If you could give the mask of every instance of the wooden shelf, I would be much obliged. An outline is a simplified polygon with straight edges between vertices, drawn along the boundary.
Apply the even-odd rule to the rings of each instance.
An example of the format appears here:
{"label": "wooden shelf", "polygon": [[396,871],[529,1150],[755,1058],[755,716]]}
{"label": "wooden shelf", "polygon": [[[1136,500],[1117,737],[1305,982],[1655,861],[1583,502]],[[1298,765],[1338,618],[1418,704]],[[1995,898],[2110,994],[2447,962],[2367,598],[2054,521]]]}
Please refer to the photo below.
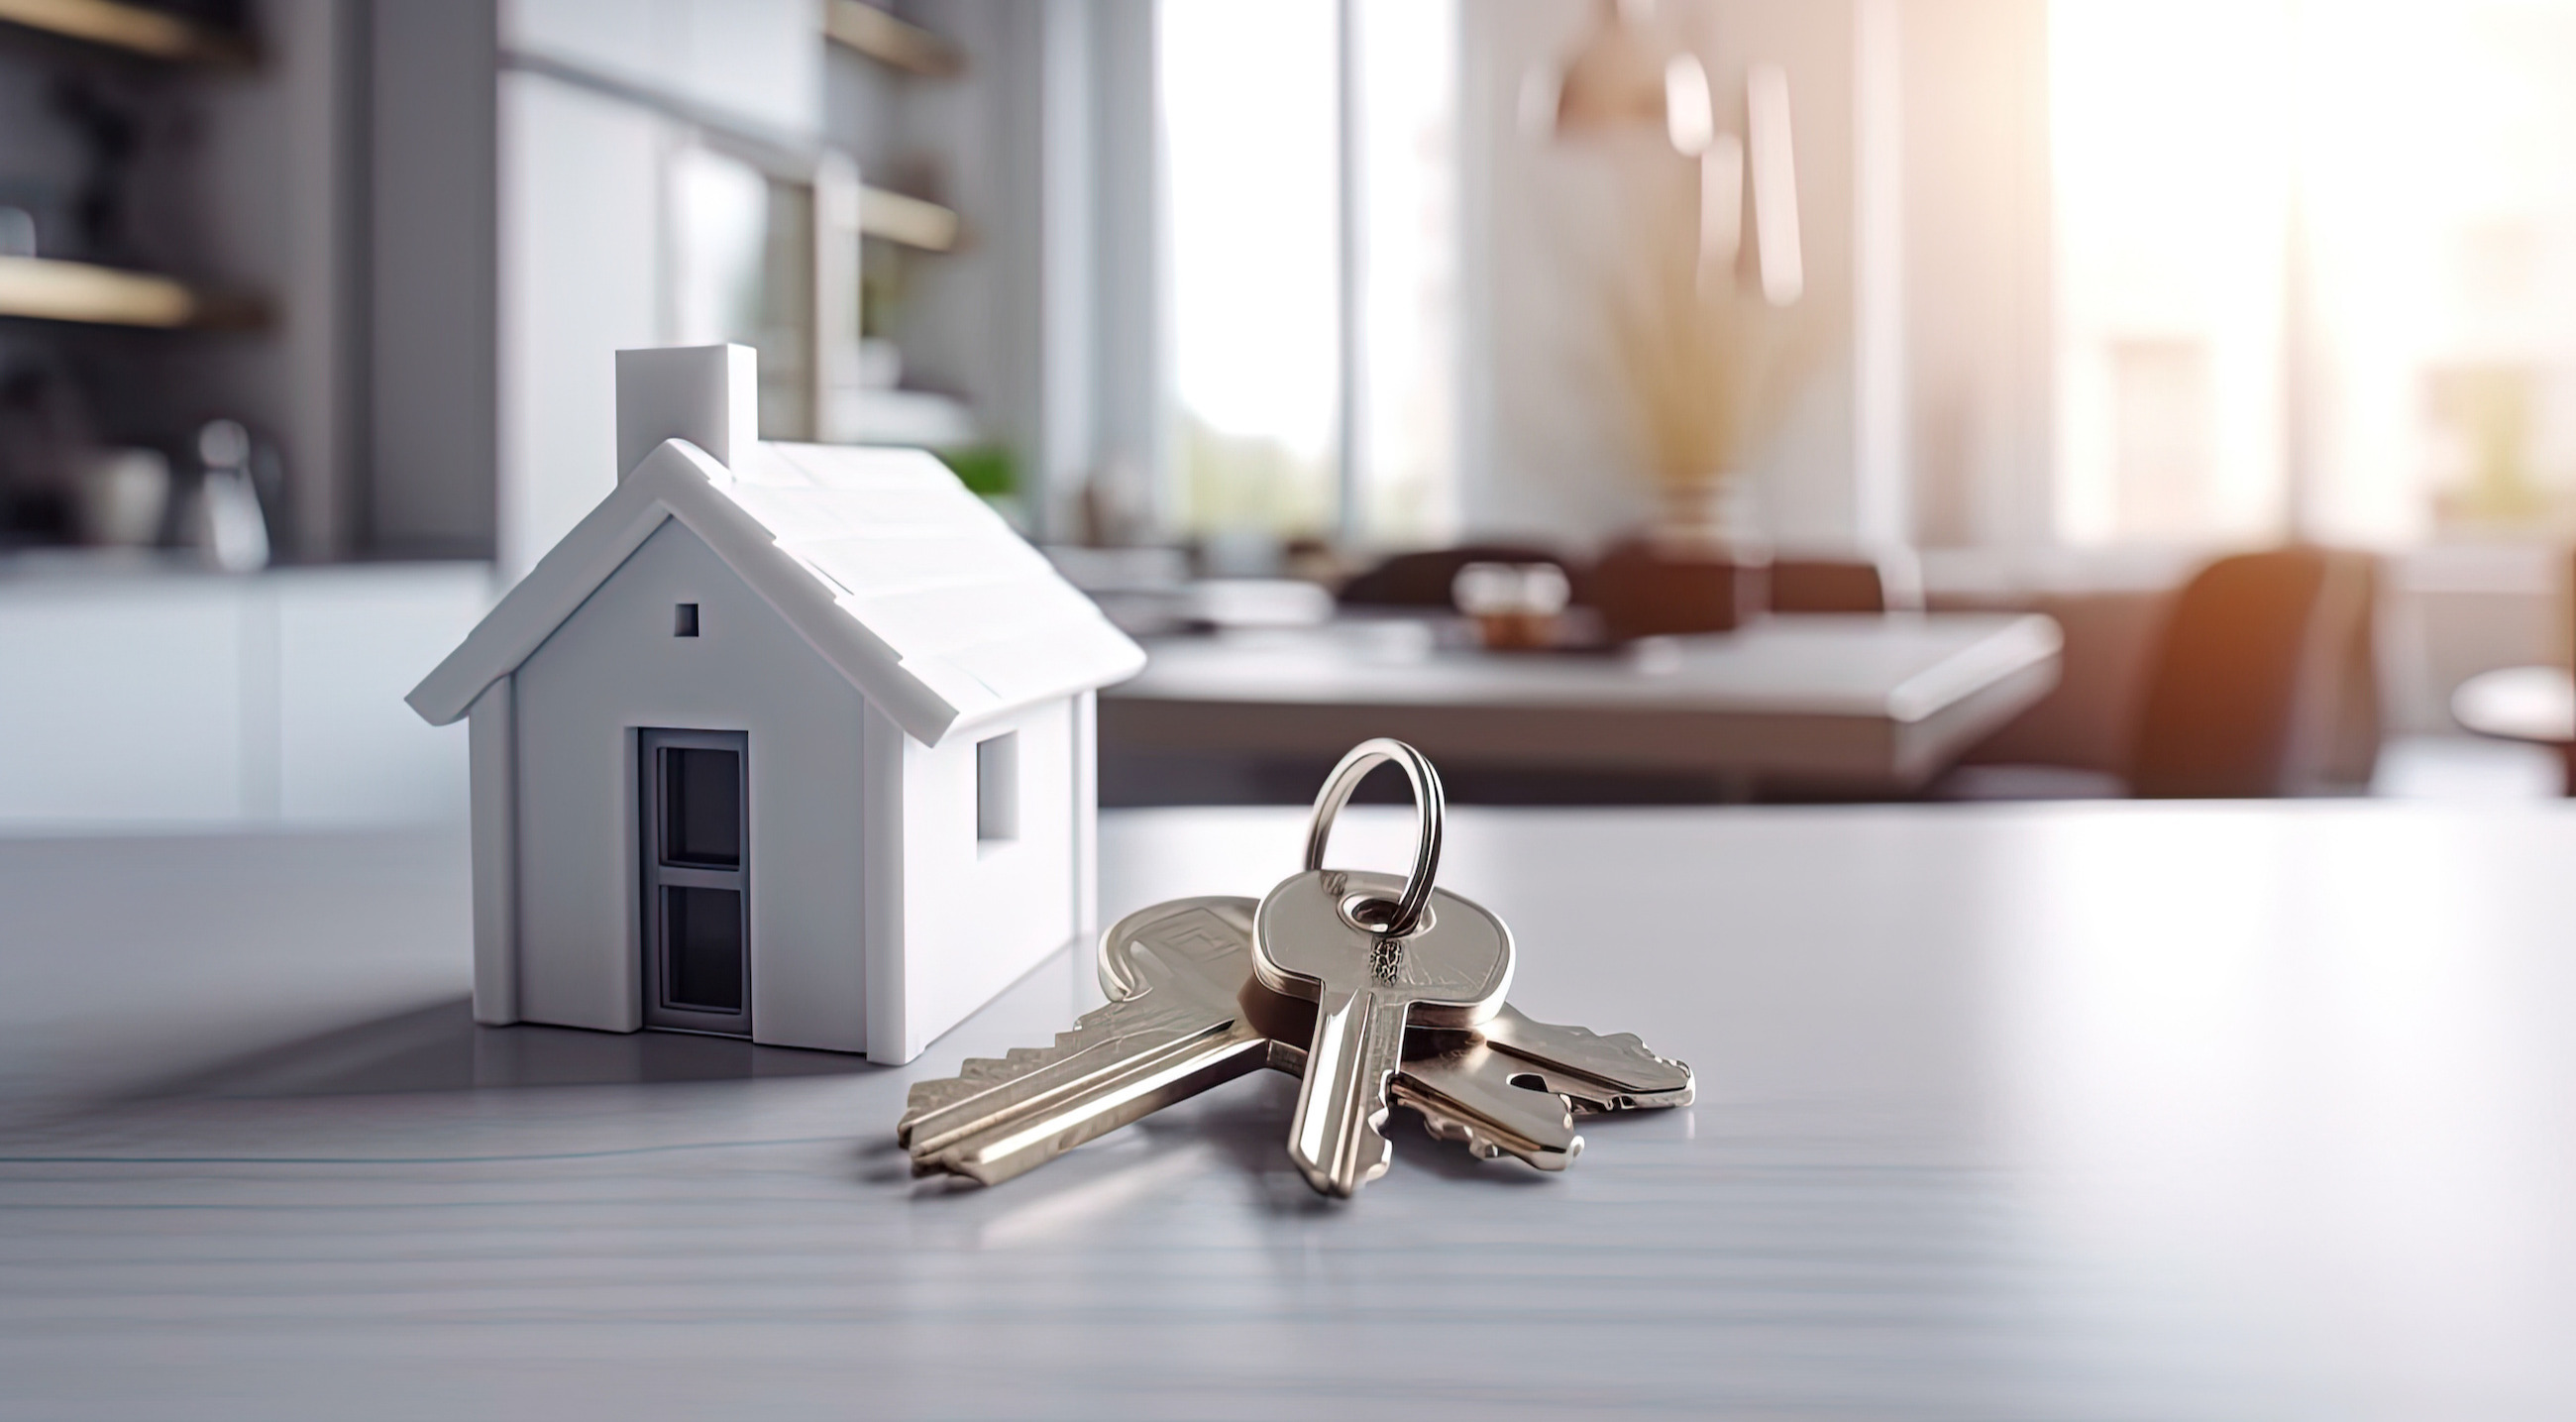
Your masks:
{"label": "wooden shelf", "polygon": [[173,62],[236,65],[251,63],[255,52],[245,36],[179,15],[111,0],[0,0],[0,21],[49,34]]}
{"label": "wooden shelf", "polygon": [[828,0],[824,26],[827,39],[903,72],[937,78],[953,78],[964,72],[964,54],[951,40],[903,20],[882,7],[857,0]]}
{"label": "wooden shelf", "polygon": [[0,257],[0,316],[131,327],[170,328],[256,324],[258,313],[255,305],[210,297],[170,278],[83,263],[41,258]]}
{"label": "wooden shelf", "polygon": [[860,189],[859,230],[862,235],[878,237],[928,251],[945,252],[956,248],[961,226],[958,214],[939,204],[882,189],[864,186]]}

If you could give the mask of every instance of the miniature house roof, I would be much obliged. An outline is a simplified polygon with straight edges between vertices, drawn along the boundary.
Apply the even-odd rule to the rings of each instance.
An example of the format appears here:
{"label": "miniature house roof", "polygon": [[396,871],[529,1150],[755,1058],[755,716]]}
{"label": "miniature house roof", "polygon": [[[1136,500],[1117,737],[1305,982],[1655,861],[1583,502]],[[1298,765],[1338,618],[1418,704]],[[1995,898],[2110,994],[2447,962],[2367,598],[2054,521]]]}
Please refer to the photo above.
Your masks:
{"label": "miniature house roof", "polygon": [[685,438],[661,440],[406,699],[432,725],[453,723],[494,682],[512,673],[668,519],[689,528],[862,694],[923,743],[1029,706],[1122,680],[1142,668],[1145,654],[939,461],[917,450],[744,442],[733,469]]}

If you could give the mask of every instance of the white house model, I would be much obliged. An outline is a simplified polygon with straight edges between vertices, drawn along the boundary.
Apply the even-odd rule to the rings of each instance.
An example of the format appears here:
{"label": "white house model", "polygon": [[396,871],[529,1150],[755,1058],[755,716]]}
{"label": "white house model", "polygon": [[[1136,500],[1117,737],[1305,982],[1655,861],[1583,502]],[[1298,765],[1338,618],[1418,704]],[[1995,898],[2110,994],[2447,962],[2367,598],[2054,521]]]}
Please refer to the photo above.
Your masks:
{"label": "white house model", "polygon": [[476,1020],[704,1032],[904,1062],[1056,948],[1094,932],[1094,689],[1136,673],[1144,654],[940,463],[923,452],[759,442],[753,351],[726,346],[620,352],[617,371],[618,484],[407,698],[434,725],[469,717]]}

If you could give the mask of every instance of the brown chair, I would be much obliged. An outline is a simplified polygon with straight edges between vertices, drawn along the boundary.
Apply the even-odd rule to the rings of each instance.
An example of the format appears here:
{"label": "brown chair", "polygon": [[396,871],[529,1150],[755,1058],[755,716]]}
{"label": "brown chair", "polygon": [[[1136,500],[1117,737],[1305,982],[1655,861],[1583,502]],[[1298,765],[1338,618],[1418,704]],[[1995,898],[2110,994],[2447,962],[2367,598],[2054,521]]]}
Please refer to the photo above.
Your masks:
{"label": "brown chair", "polygon": [[1662,547],[1648,538],[1630,538],[1606,548],[1592,570],[1588,596],[1577,595],[1597,610],[1606,637],[1622,643],[1645,637],[1700,634],[1731,630],[1763,609],[1765,565],[1757,561],[1740,561],[1717,554],[1702,554]]}
{"label": "brown chair", "polygon": [[2346,714],[2338,670],[2349,659],[2358,627],[2368,627],[2373,565],[2367,555],[2296,547],[2221,559],[2197,573],[2177,600],[2152,672],[2128,779],[2131,793],[2144,798],[2248,798],[2296,794],[2320,788],[2334,753],[2337,726]]}
{"label": "brown chair", "polygon": [[1887,610],[1886,588],[1879,567],[1873,562],[1808,559],[1777,559],[1769,568],[1769,608],[1775,612],[1879,613]]}
{"label": "brown chair", "polygon": [[2380,564],[2376,556],[2348,553],[2334,555],[2351,561],[2355,573],[2334,596],[2326,610],[2329,663],[2324,684],[2331,699],[2321,778],[2327,788],[2366,794],[2375,779],[2385,735],[2376,614],[2380,595]]}
{"label": "brown chair", "polygon": [[1768,609],[1790,613],[1880,613],[1892,610],[1920,610],[1923,605],[1920,576],[1910,551],[1898,549],[1875,556],[1814,556],[1790,554],[1775,557],[1768,567]]}
{"label": "brown chair", "polygon": [[1452,585],[1460,569],[1477,562],[1546,563],[1565,569],[1579,602],[1583,593],[1583,570],[1558,553],[1535,545],[1469,544],[1449,548],[1396,554],[1346,582],[1337,594],[1339,604],[1346,607],[1452,607]]}
{"label": "brown chair", "polygon": [[2366,784],[2376,754],[2378,711],[2372,645],[2375,562],[2367,554],[2295,547],[2220,559],[2201,569],[2176,596],[2150,658],[2125,773],[2120,776],[2062,766],[1966,765],[1945,776],[1930,793],[1941,799],[2090,798],[2124,794],[2144,798],[2269,798]]}

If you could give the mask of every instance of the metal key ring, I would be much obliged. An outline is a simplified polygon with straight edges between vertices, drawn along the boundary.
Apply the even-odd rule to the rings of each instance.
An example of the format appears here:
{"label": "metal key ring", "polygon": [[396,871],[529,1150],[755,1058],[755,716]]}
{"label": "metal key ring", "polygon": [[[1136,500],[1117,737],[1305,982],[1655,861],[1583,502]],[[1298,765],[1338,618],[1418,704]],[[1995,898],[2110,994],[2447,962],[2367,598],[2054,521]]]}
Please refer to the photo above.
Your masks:
{"label": "metal key ring", "polygon": [[1307,871],[1322,870],[1324,854],[1336,817],[1366,775],[1380,764],[1393,762],[1410,780],[1417,812],[1417,843],[1413,865],[1390,919],[1378,932],[1383,938],[1398,938],[1413,931],[1422,919],[1431,894],[1440,857],[1445,814],[1445,795],[1436,770],[1423,754],[1405,742],[1383,737],[1366,740],[1348,752],[1331,772],[1315,801],[1305,856]]}

